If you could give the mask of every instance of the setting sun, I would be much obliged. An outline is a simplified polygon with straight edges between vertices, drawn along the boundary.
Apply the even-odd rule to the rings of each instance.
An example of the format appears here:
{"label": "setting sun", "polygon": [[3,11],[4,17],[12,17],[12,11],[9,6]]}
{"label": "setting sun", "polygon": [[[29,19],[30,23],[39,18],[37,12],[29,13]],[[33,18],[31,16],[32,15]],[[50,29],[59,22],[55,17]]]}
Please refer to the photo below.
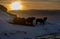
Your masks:
{"label": "setting sun", "polygon": [[20,2],[18,1],[14,1],[16,2],[11,3],[10,8],[11,6],[11,10],[21,10],[22,8],[22,6]]}

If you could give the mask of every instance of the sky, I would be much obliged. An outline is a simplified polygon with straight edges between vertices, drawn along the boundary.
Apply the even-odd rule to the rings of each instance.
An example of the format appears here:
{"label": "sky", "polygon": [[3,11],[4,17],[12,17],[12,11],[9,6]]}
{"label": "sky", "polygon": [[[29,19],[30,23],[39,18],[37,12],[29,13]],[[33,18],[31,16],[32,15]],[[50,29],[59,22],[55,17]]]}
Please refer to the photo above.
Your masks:
{"label": "sky", "polygon": [[23,8],[24,10],[33,9],[46,10],[60,10],[60,0],[0,0],[0,4],[1,4],[8,8],[8,5],[15,1],[21,1],[21,3],[23,6]]}

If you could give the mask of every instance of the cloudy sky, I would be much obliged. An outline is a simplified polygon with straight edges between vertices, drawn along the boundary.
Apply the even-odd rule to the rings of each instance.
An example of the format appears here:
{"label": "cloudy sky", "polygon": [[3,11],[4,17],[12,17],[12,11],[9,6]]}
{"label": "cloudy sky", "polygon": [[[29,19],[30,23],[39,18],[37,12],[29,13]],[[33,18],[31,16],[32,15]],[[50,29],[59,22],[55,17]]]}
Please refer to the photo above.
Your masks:
{"label": "cloudy sky", "polygon": [[[24,7],[24,9],[34,9],[47,10],[53,10],[51,9],[56,10],[60,10],[60,0],[18,0],[21,1],[21,2]],[[0,4],[1,4],[7,7],[8,5],[15,1],[18,1],[16,0],[0,0]]]}

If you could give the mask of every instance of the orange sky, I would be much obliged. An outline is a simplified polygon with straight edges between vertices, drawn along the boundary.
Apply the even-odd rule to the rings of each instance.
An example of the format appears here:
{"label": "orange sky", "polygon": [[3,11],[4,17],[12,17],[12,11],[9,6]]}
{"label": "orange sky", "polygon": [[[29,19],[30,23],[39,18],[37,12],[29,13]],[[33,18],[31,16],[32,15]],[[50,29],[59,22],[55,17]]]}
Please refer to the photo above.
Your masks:
{"label": "orange sky", "polygon": [[[32,1],[28,0],[30,1],[27,0],[23,1],[25,0],[21,0],[23,7],[24,10],[32,9],[36,9],[45,10],[53,10],[51,9],[56,10],[60,10],[60,0],[30,0]],[[8,6],[10,4],[16,0],[9,0],[11,1],[7,0],[3,1],[5,0],[1,0],[0,3],[1,4],[5,6],[9,9]]]}

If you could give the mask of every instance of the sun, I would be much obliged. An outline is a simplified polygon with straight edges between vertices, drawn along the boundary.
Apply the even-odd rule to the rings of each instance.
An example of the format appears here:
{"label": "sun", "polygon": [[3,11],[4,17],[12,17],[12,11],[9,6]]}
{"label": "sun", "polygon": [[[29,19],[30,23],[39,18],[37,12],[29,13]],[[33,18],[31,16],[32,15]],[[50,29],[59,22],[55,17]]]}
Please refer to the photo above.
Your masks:
{"label": "sun", "polygon": [[18,1],[16,1],[10,4],[11,11],[12,10],[21,10],[22,8],[22,6],[20,2]]}

